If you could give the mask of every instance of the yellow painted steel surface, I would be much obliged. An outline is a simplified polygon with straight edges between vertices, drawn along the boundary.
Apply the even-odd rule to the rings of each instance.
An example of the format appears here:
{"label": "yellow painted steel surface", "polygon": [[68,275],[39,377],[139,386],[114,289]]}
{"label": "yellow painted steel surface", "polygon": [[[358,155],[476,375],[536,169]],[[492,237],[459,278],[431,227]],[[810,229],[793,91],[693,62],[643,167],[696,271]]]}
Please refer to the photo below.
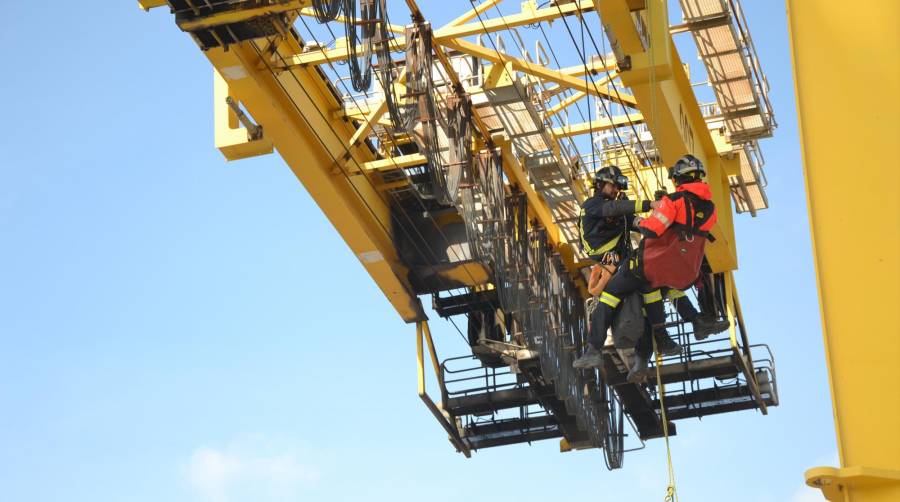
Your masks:
{"label": "yellow painted steel surface", "polygon": [[896,314],[900,299],[900,195],[900,169],[897,162],[900,121],[900,1],[870,2],[867,8],[848,8],[846,2],[834,0],[787,0],[807,196],[825,344],[841,468],[817,468],[807,471],[807,483],[821,488],[829,500],[861,502],[900,501],[900,337]]}
{"label": "yellow painted steel surface", "polygon": [[[346,147],[355,131],[352,125],[333,117],[333,111],[339,109],[340,105],[316,68],[293,69],[275,76],[267,67],[270,62],[260,56],[262,52],[254,41],[233,45],[226,50],[215,48],[204,53],[226,82],[229,94],[239,99],[263,126],[265,134],[301,181],[403,319],[408,322],[423,320],[425,315],[408,282],[406,268],[398,260],[391,236],[391,219],[389,206],[366,174],[349,176],[344,164],[359,166],[376,159],[367,146]],[[282,58],[300,51],[285,42],[275,49]],[[319,109],[321,113],[308,113]]]}

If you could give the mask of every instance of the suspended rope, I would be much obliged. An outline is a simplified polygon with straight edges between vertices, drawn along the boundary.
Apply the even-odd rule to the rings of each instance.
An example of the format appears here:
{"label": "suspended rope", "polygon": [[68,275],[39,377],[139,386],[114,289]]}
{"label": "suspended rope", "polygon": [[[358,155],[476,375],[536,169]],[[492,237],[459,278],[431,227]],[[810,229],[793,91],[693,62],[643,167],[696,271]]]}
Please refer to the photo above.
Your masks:
{"label": "suspended rope", "polygon": [[666,451],[668,482],[664,502],[678,502],[675,478],[674,466],[672,460],[668,428],[668,422],[665,401],[665,386],[661,377],[661,373],[662,357],[658,350],[657,344],[655,336],[651,336],[655,358],[655,363],[656,379],[660,403],[660,408],[662,427],[665,441]]}

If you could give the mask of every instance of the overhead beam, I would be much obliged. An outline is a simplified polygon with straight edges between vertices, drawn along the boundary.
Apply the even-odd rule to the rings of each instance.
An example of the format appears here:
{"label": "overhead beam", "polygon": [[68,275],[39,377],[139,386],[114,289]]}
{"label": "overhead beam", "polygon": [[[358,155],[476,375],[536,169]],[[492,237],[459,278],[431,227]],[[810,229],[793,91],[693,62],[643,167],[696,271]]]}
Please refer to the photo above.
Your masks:
{"label": "overhead beam", "polygon": [[596,54],[590,56],[590,60],[585,64],[580,64],[562,68],[559,71],[568,75],[581,77],[589,73],[593,74],[611,72],[617,69],[615,54],[609,53],[602,57]]}
{"label": "overhead beam", "polygon": [[427,164],[428,160],[422,153],[411,154],[365,162],[362,168],[368,171],[389,171],[404,168],[418,166]]}
{"label": "overhead beam", "polygon": [[497,64],[509,64],[513,69],[576,91],[583,91],[589,94],[607,99],[622,104],[632,106],[637,105],[634,96],[623,92],[613,93],[607,91],[595,83],[571,76],[535,63],[518,58],[460,39],[452,39],[440,42],[443,46],[470,54]]}
{"label": "overhead beam", "polygon": [[633,113],[626,116],[618,116],[559,127],[552,129],[553,136],[557,138],[569,137],[608,130],[619,127],[643,122],[643,116],[639,113]]}
{"label": "overhead beam", "polygon": [[[572,95],[567,97],[548,109],[546,113],[547,117],[551,117],[559,113],[576,103],[588,94],[584,91],[575,91]],[[598,86],[606,85],[617,76],[617,72],[612,72],[594,83]],[[559,93],[556,88],[547,90],[555,95]],[[559,89],[563,89],[560,86]]]}
{"label": "overhead beam", "polygon": [[[569,15],[593,10],[593,3],[588,0],[580,0],[576,2],[556,7],[537,8],[534,0],[522,4],[522,8],[519,13],[468,23],[486,9],[500,2],[485,2],[478,7],[489,5],[477,14],[470,17],[471,12],[434,31],[434,38],[439,44],[452,39],[496,32],[560,18],[565,15]],[[296,55],[289,61],[289,65],[316,65],[345,60],[349,58],[348,48],[344,45],[329,50],[324,53],[316,52]],[[392,51],[404,51],[406,41],[404,37],[398,37],[392,40],[390,47]]]}

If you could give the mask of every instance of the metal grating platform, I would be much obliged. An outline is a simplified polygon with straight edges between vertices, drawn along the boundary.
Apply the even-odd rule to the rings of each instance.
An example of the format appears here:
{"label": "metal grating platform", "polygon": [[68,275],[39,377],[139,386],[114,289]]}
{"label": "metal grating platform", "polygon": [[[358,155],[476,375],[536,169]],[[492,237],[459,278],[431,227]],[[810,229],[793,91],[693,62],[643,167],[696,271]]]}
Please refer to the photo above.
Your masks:
{"label": "metal grating platform", "polygon": [[768,95],[769,87],[760,65],[740,4],[739,0],[680,0],[685,24],[674,31],[691,31],[699,53],[706,68],[710,84],[715,92],[719,113],[724,120],[732,144],[740,144],[771,136],[776,125]]}

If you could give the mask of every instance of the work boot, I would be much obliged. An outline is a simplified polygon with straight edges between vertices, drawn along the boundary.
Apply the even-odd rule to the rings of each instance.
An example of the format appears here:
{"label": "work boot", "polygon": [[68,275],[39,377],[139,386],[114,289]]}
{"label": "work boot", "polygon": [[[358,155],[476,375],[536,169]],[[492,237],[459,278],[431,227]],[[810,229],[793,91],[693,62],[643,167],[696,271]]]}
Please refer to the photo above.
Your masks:
{"label": "work boot", "polygon": [[706,339],[708,336],[722,332],[730,328],[730,323],[725,319],[719,320],[708,314],[701,314],[692,322],[693,326],[694,334],[695,339],[699,341]]}
{"label": "work boot", "polygon": [[593,346],[589,344],[588,350],[580,357],[574,361],[573,366],[576,369],[587,369],[600,367],[602,364],[602,353]]}
{"label": "work boot", "polygon": [[646,383],[648,375],[648,359],[635,354],[633,363],[630,367],[627,377],[627,382],[634,384],[639,384]]}
{"label": "work boot", "polygon": [[680,355],[682,349],[680,345],[669,337],[665,331],[662,331],[654,333],[657,351],[664,356]]}

